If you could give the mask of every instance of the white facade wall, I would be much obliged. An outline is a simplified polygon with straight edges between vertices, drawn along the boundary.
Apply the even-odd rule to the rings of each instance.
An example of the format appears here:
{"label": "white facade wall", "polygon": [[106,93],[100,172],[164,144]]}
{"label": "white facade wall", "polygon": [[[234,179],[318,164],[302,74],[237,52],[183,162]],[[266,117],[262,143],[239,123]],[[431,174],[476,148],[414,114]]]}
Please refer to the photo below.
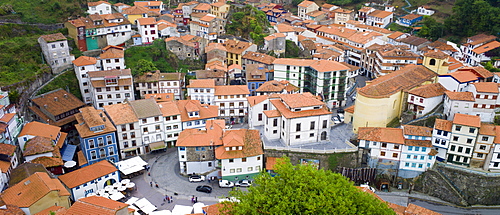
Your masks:
{"label": "white facade wall", "polygon": [[438,79],[438,83],[439,83],[445,88],[450,91],[457,92],[463,92],[468,91],[469,87],[469,83],[470,84],[480,81],[476,81],[465,83],[461,83],[454,79],[453,77],[449,76],[440,76]]}
{"label": "white facade wall", "polygon": [[443,112],[446,117],[447,120],[453,120],[455,113],[460,113],[470,115],[475,115],[473,108],[474,102],[472,101],[466,101],[450,100],[449,97],[445,96],[444,103],[444,110]]}
{"label": "white facade wall", "polygon": [[[263,168],[263,155],[256,155],[258,156],[248,157],[246,158],[246,162],[243,162],[242,158],[226,159],[222,159],[221,162],[221,173],[222,177],[233,177],[231,176],[237,177],[238,175],[247,174],[256,174],[260,172]],[[244,179],[242,178],[234,178],[234,181]]]}
{"label": "white facade wall", "polygon": [[96,6],[89,6],[87,12],[89,14],[94,14],[96,13],[101,15],[106,14],[110,14],[112,13],[111,4],[102,3]]}
{"label": "white facade wall", "polygon": [[38,41],[41,47],[43,54],[44,54],[46,63],[53,69],[66,66],[71,65],[73,60],[74,60],[74,56],[70,55],[69,47],[68,44],[67,40],[64,40],[46,43],[44,39],[40,38],[39,37]]}
{"label": "white facade wall", "polygon": [[142,139],[144,145],[148,145],[155,142],[164,141],[165,139],[164,126],[163,122],[164,120],[163,116],[160,115],[158,116],[151,117],[139,119],[139,123]]}
{"label": "white facade wall", "polygon": [[176,100],[180,100],[184,97],[182,95],[183,93],[181,83],[181,81],[179,80],[174,80],[168,81],[164,80],[160,80],[159,83],[159,93],[174,93],[175,99]]}
{"label": "white facade wall", "polygon": [[84,102],[84,103],[88,104],[92,102],[92,95],[90,92],[90,80],[87,74],[88,72],[95,71],[100,71],[101,69],[99,60],[97,60],[97,63],[93,65],[79,66],[81,67],[74,65],[74,70],[79,82],[79,88],[81,92],[82,98]]}
{"label": "white facade wall", "polygon": [[181,116],[179,115],[175,115],[171,116],[165,116],[164,119],[165,138],[165,142],[170,143],[171,143],[175,142],[178,138],[179,133],[182,131],[182,127]]}
{"label": "white facade wall", "polygon": [[110,59],[103,59],[101,60],[102,64],[103,71],[104,70],[121,69],[125,69],[125,62],[124,58],[114,58]]}
{"label": "white facade wall", "polygon": [[435,129],[433,129],[432,138],[432,143],[434,147],[438,152],[436,156],[438,159],[445,160],[446,158],[448,148],[451,135],[451,133],[452,132]]}
{"label": "white facade wall", "polygon": [[495,144],[491,147],[493,147],[491,151],[491,161],[490,159],[489,164],[488,169],[491,170],[500,170],[500,144]]}
{"label": "white facade wall", "polygon": [[269,111],[271,105],[268,99],[266,99],[266,100],[252,106],[248,106],[248,120],[249,128],[254,130],[255,126],[260,126],[264,125],[265,121],[265,114],[262,112],[267,109],[264,108],[265,105]]}
{"label": "white facade wall", "polygon": [[92,97],[92,103],[96,109],[103,109],[103,105],[109,105],[121,103],[126,99],[130,100],[134,100],[133,93],[133,89],[132,85],[128,86],[119,86],[103,87],[95,88],[91,86],[90,90]]}
{"label": "white facade wall", "polygon": [[119,182],[120,180],[118,171],[111,173],[102,177],[95,179],[89,182],[83,184],[71,189],[72,197],[74,201],[78,200],[80,198],[86,197],[87,194],[95,192],[100,189],[104,189],[104,187],[108,185],[105,183],[109,180],[114,181],[113,183]]}
{"label": "white facade wall", "polygon": [[117,130],[117,138],[119,149],[119,153],[121,158],[124,159],[128,156],[126,156],[126,151],[137,149],[139,149],[139,153],[141,154],[145,154],[146,153],[142,143],[142,138],[140,130],[139,122],[136,122],[128,124],[115,125]]}
{"label": "white facade wall", "polygon": [[438,105],[443,101],[443,96],[439,96],[427,98],[425,98],[415,95],[410,94],[408,97],[408,103],[420,106],[425,108],[422,110],[417,110],[416,114],[417,118],[425,115],[431,111]]}
{"label": "white facade wall", "polygon": [[188,88],[188,96],[189,96],[191,100],[198,100],[202,103],[200,104],[205,104],[214,105],[214,101],[215,95],[214,96],[215,90],[214,88]]}
{"label": "white facade wall", "polygon": [[[382,18],[371,16],[368,14],[367,16],[366,25],[374,26],[384,28],[393,21],[393,14],[390,14],[389,16]],[[382,23],[381,25],[376,23]]]}
{"label": "white facade wall", "polygon": [[476,141],[477,136],[479,128],[471,127],[470,126],[453,124],[448,151],[447,160],[450,155],[454,158],[450,161],[457,162],[466,164],[470,163]]}
{"label": "white facade wall", "polygon": [[51,157],[53,156],[53,153],[51,152],[45,152],[47,153],[35,154],[37,155],[24,156],[24,158],[25,162],[29,162],[39,157],[44,157],[42,156]]}
{"label": "white facade wall", "polygon": [[196,119],[188,121],[186,121],[182,122],[182,130],[189,129],[201,129],[205,128],[206,122],[206,121],[210,120],[214,120],[217,118],[213,117],[215,118],[200,119]]}
{"label": "white facade wall", "polygon": [[214,101],[215,105],[219,107],[219,117],[242,117],[246,116],[248,108],[248,106],[247,95],[241,94],[243,95],[219,95],[214,97]]}
{"label": "white facade wall", "polygon": [[157,26],[156,24],[150,25],[140,25],[139,20],[138,22],[138,27],[139,33],[141,36],[142,42],[143,44],[147,44],[151,43],[156,39],[158,39],[158,31]]}
{"label": "white facade wall", "polygon": [[399,168],[402,170],[407,170],[424,172],[425,171],[433,166],[435,161],[435,156],[428,155],[431,149],[427,147],[409,146],[403,145],[403,148],[401,156],[400,164]]}
{"label": "white facade wall", "polygon": [[121,25],[117,27],[112,27],[111,33],[109,33],[111,28],[108,28],[108,33],[106,36],[106,40],[107,38],[108,45],[115,45],[115,46],[123,44],[127,41],[131,39],[132,33],[130,24],[126,24],[128,25]]}

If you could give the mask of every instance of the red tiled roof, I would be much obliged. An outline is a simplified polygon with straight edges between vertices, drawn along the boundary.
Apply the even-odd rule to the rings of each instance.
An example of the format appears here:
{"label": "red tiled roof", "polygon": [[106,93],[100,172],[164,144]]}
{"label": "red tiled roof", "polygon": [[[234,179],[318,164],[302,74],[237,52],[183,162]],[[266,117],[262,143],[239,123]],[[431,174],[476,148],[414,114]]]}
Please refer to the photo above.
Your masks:
{"label": "red tiled roof", "polygon": [[429,98],[438,96],[442,96],[446,90],[440,83],[432,83],[434,84],[429,84],[422,86],[416,88],[409,91],[408,93],[411,94],[425,98]]}
{"label": "red tiled roof", "polygon": [[68,188],[73,188],[80,185],[101,177],[117,171],[119,170],[107,160],[104,160],[99,162],[65,174],[58,177]]}
{"label": "red tiled roof", "polygon": [[445,93],[447,97],[451,100],[466,101],[475,101],[475,100],[474,96],[472,92],[458,92],[446,91]]}
{"label": "red tiled roof", "polygon": [[373,141],[380,142],[393,143],[400,144],[404,144],[404,142],[403,129],[397,128],[392,128],[370,127],[360,127],[358,133],[358,139],[363,140]]}
{"label": "red tiled roof", "polygon": [[466,126],[477,127],[481,127],[481,121],[479,116],[456,113],[455,113],[453,121],[453,124],[466,125]]}
{"label": "red tiled roof", "polygon": [[437,119],[435,120],[434,129],[446,131],[451,131],[452,129],[453,122],[448,120],[441,119]]}

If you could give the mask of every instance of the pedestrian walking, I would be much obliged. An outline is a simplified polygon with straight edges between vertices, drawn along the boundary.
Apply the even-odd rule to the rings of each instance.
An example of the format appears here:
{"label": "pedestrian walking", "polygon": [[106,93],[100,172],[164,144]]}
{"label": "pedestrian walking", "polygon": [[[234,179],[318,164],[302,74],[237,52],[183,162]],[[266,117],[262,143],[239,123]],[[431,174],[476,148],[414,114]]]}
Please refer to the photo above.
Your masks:
{"label": "pedestrian walking", "polygon": [[170,202],[173,202],[173,196],[170,196]]}
{"label": "pedestrian walking", "polygon": [[194,196],[191,198],[191,202],[194,204],[195,203],[194,200],[195,199]]}
{"label": "pedestrian walking", "polygon": [[199,202],[197,201],[198,197],[195,197],[195,199],[194,203],[195,203]]}
{"label": "pedestrian walking", "polygon": [[156,188],[159,188],[159,186],[156,182],[155,184]]}
{"label": "pedestrian walking", "polygon": [[172,202],[171,201],[170,197],[168,195],[166,196],[167,202],[168,203]]}
{"label": "pedestrian walking", "polygon": [[151,180],[150,185],[152,188],[152,182]]}

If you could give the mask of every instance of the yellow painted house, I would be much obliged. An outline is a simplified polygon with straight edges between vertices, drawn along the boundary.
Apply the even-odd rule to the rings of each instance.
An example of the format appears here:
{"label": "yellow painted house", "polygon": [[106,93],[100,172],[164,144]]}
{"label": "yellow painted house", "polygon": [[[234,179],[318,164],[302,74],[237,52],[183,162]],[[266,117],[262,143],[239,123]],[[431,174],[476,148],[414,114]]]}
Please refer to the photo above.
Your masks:
{"label": "yellow painted house", "polygon": [[226,19],[227,15],[229,11],[230,5],[226,4],[225,1],[222,0],[211,4],[210,7],[210,13],[216,16],[217,18],[222,19]]}
{"label": "yellow painted house", "polygon": [[147,18],[149,10],[147,8],[140,6],[133,6],[123,10],[122,14],[128,19],[130,23],[134,24],[138,24],[136,22],[137,19],[142,18]]}
{"label": "yellow painted house", "polygon": [[257,47],[256,45],[251,43],[252,42],[246,42],[235,40],[228,39],[222,44],[225,48],[227,51],[227,65],[229,66],[233,64],[236,64],[241,66],[243,65],[242,58],[242,57],[246,52],[251,51],[255,52],[257,51]]}
{"label": "yellow painted house", "polygon": [[407,96],[407,91],[423,85],[437,82],[437,73],[423,65],[414,65],[412,64],[392,73],[367,82],[365,87],[358,89],[352,118],[353,132],[357,133],[359,127],[386,127],[389,122],[396,118],[400,117],[406,106]]}

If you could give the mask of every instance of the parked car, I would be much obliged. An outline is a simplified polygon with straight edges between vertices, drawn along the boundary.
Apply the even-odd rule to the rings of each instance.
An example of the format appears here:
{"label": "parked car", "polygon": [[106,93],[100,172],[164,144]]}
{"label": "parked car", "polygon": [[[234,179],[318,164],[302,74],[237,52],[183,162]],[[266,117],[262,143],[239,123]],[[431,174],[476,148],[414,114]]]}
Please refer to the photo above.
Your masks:
{"label": "parked car", "polygon": [[341,122],[344,122],[344,114],[340,113],[337,114],[337,115]]}
{"label": "parked car", "polygon": [[189,181],[192,182],[201,182],[205,181],[205,176],[201,175],[192,175],[189,177]]}
{"label": "parked car", "polygon": [[247,187],[251,186],[251,181],[246,179],[238,181],[235,183],[235,186],[240,187]]}
{"label": "parked car", "polygon": [[234,183],[230,181],[226,180],[220,180],[219,183],[219,187],[222,188],[230,188],[234,187]]}
{"label": "parked car", "polygon": [[337,109],[337,113],[344,113],[345,112],[344,109]]}
{"label": "parked car", "polygon": [[334,123],[336,125],[341,123],[340,119],[336,116],[332,117],[332,120]]}
{"label": "parked car", "polygon": [[196,191],[208,193],[211,193],[212,191],[212,187],[211,187],[207,185],[201,185],[196,187]]}

